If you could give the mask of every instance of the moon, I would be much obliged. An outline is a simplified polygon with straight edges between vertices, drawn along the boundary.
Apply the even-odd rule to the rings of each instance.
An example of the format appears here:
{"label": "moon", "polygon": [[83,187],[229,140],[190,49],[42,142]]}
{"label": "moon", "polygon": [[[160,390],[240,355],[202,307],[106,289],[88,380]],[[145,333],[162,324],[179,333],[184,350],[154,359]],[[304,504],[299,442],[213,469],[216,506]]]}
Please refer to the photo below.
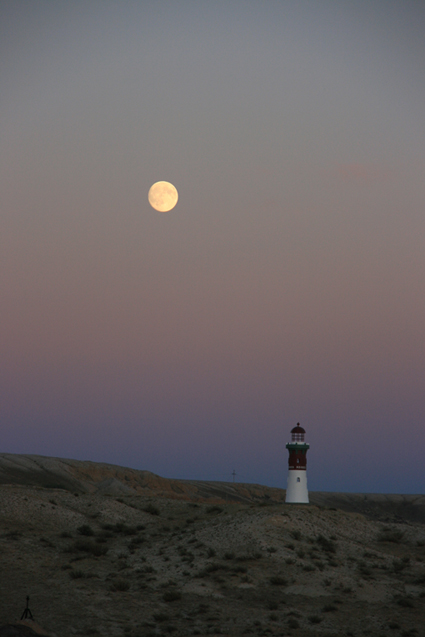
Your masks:
{"label": "moon", "polygon": [[177,203],[178,199],[178,192],[174,185],[166,181],[158,181],[152,185],[149,191],[148,197],[150,205],[156,210],[162,212],[167,212],[173,209]]}

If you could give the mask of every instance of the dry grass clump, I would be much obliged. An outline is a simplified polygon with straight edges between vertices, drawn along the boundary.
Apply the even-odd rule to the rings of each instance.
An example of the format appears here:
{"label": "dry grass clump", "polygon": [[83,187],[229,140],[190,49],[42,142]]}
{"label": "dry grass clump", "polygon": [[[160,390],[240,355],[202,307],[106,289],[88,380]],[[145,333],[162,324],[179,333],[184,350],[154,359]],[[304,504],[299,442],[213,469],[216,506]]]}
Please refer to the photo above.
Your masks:
{"label": "dry grass clump", "polygon": [[182,596],[181,597],[181,593],[177,590],[169,590],[165,592],[164,593],[162,597],[163,601],[168,603],[180,600]]}
{"label": "dry grass clump", "polygon": [[329,553],[336,553],[337,547],[336,543],[333,539],[329,539],[324,536],[320,534],[316,539],[317,544],[319,545],[322,550],[323,551]]}
{"label": "dry grass clump", "polygon": [[65,552],[75,552],[82,551],[90,554],[95,557],[99,557],[104,556],[108,551],[108,547],[100,545],[92,541],[88,540],[77,540],[76,542],[65,550]]}
{"label": "dry grass clump", "polygon": [[93,536],[94,534],[94,532],[92,528],[87,524],[83,524],[77,528],[77,530],[80,535],[87,536]]}
{"label": "dry grass clump", "polygon": [[405,533],[401,530],[396,528],[388,527],[383,527],[378,534],[376,538],[378,542],[386,542],[397,543],[397,544],[401,542],[403,538]]}
{"label": "dry grass clump", "polygon": [[143,511],[150,514],[155,516],[159,516],[160,515],[160,511],[159,510],[156,506],[151,503],[150,503],[145,507],[144,506]]}
{"label": "dry grass clump", "polygon": [[287,585],[287,581],[284,577],[277,575],[273,576],[272,575],[269,579],[270,584],[276,586],[285,586]]}

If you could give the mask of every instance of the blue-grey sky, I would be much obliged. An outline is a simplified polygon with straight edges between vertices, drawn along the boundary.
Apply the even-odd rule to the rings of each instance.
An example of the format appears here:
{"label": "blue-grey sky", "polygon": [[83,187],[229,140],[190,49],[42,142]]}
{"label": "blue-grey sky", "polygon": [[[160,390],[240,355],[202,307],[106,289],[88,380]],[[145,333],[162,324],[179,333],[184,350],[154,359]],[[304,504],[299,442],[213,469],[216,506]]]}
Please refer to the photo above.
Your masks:
{"label": "blue-grey sky", "polygon": [[[287,468],[285,444],[297,420],[306,428],[309,442],[309,486],[316,490],[423,492],[424,415],[425,131],[423,112],[425,101],[425,5],[414,0],[357,0],[119,1],[4,0],[0,5],[0,192],[0,283],[1,297],[0,390],[1,450],[113,462],[173,477],[228,480],[234,468],[240,480],[285,487]],[[151,184],[162,179],[176,184],[180,201],[170,213],[155,213],[146,199]]]}

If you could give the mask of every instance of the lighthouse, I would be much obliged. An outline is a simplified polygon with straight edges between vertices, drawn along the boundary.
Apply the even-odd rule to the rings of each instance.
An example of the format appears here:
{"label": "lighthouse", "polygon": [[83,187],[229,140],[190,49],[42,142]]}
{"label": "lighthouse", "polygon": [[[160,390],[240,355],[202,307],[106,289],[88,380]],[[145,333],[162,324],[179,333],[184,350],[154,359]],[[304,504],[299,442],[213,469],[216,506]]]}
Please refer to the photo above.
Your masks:
{"label": "lighthouse", "polygon": [[286,494],[286,503],[309,503],[309,499],[307,485],[307,473],[306,469],[307,461],[307,451],[310,447],[305,441],[305,431],[298,422],[296,427],[291,430],[291,441],[285,445],[289,452],[288,469],[288,480]]}

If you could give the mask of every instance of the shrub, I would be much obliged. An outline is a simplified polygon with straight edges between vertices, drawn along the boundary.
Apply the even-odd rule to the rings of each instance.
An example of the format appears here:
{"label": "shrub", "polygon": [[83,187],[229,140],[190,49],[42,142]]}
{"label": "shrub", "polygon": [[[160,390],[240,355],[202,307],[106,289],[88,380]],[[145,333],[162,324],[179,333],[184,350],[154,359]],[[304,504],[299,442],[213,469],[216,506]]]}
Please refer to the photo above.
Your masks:
{"label": "shrub", "polygon": [[336,543],[322,535],[319,535],[316,540],[316,541],[324,552],[333,553],[337,552],[336,551]]}
{"label": "shrub", "polygon": [[5,533],[3,537],[10,540],[19,540],[21,537],[21,533],[20,533],[17,531],[10,531],[6,533]]}
{"label": "shrub", "polygon": [[408,567],[410,562],[410,558],[409,557],[405,557],[401,559],[396,559],[393,561],[392,568],[395,573],[399,573],[407,567]]}
{"label": "shrub", "polygon": [[151,514],[152,515],[159,516],[160,514],[160,512],[158,508],[151,503],[149,503],[143,510],[147,513]]}
{"label": "shrub", "polygon": [[274,547],[268,547],[267,550],[270,554],[278,552],[276,551],[278,550]]}
{"label": "shrub", "polygon": [[216,553],[216,552],[213,548],[209,547],[207,551],[207,556],[210,558],[215,557]]}
{"label": "shrub", "polygon": [[130,588],[130,584],[131,583],[126,580],[122,579],[117,579],[112,582],[110,589],[113,592],[119,591],[121,592],[125,592],[129,590]]}
{"label": "shrub", "polygon": [[299,621],[293,618],[290,618],[288,621],[288,628],[292,629],[296,629],[300,627]]}
{"label": "shrub", "polygon": [[400,543],[404,536],[404,531],[395,528],[389,527],[383,527],[378,534],[376,538],[378,542],[383,542]]}
{"label": "shrub", "polygon": [[94,556],[99,557],[105,555],[108,551],[107,547],[97,544],[91,541],[77,540],[73,546],[74,550],[80,551],[84,551],[90,553]]}
{"label": "shrub", "polygon": [[280,576],[276,575],[277,576],[271,576],[269,580],[271,585],[280,586],[286,586],[287,584],[287,580],[284,578]]}
{"label": "shrub", "polygon": [[311,572],[315,570],[315,567],[313,565],[309,564],[306,564],[302,566],[303,570],[307,572]]}
{"label": "shrub", "polygon": [[294,530],[290,532],[291,537],[295,540],[299,541],[301,538],[301,532],[298,530]]}
{"label": "shrub", "polygon": [[223,512],[223,508],[219,506],[215,505],[213,506],[207,507],[206,512],[209,514],[214,514],[214,513],[218,514],[222,512]]}
{"label": "shrub", "polygon": [[170,591],[166,591],[163,595],[163,600],[166,602],[170,602],[177,601],[181,599],[181,594],[179,591],[175,590],[168,590]]}
{"label": "shrub", "polygon": [[159,622],[168,621],[170,616],[165,613],[163,613],[159,612],[161,613],[156,613],[153,615],[153,619],[157,622]]}
{"label": "shrub", "polygon": [[323,607],[322,612],[333,612],[338,610],[338,609],[335,605],[331,604],[327,604]]}
{"label": "shrub", "polygon": [[235,559],[235,553],[231,552],[226,552],[224,555],[224,559],[228,560],[232,560]]}
{"label": "shrub", "polygon": [[323,618],[317,615],[310,615],[308,618],[309,622],[313,624],[318,624],[322,622],[323,620]]}
{"label": "shrub", "polygon": [[106,531],[126,535],[136,535],[137,531],[135,527],[130,527],[123,523],[116,523],[115,525],[107,524],[102,525],[102,528]]}
{"label": "shrub", "polygon": [[414,604],[412,600],[410,598],[406,597],[403,597],[397,600],[397,604],[402,607],[409,608],[414,608]]}
{"label": "shrub", "polygon": [[94,531],[93,530],[89,525],[85,524],[84,524],[77,528],[77,530],[80,535],[87,536],[92,536],[94,535]]}
{"label": "shrub", "polygon": [[400,624],[397,624],[399,623],[395,621],[391,621],[388,623],[388,627],[391,629],[400,629]]}
{"label": "shrub", "polygon": [[85,578],[86,575],[85,575],[84,571],[80,570],[71,570],[69,574],[71,579],[78,579]]}
{"label": "shrub", "polygon": [[67,531],[63,531],[62,533],[61,531],[60,537],[63,538],[71,538],[72,536],[72,534]]}

